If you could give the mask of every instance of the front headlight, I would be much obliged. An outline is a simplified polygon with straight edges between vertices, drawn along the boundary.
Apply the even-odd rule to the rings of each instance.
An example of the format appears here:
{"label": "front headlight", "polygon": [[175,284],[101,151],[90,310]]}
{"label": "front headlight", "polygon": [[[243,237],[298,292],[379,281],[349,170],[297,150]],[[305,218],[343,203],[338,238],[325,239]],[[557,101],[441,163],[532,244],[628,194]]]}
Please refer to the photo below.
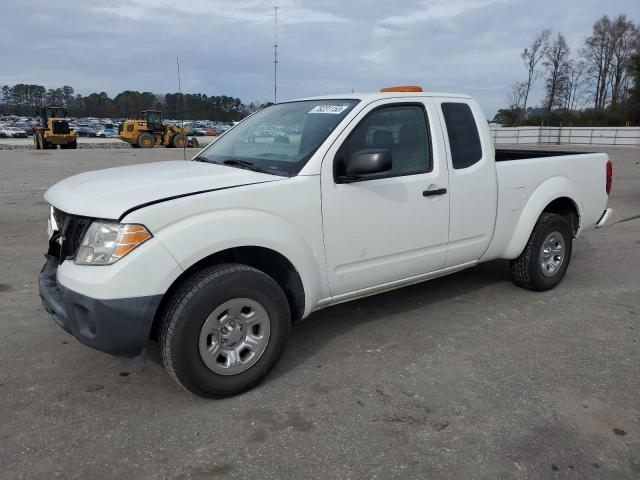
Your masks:
{"label": "front headlight", "polygon": [[131,224],[122,224],[98,221],[93,221],[83,239],[75,259],[75,263],[81,265],[111,265],[153,236],[143,225]]}

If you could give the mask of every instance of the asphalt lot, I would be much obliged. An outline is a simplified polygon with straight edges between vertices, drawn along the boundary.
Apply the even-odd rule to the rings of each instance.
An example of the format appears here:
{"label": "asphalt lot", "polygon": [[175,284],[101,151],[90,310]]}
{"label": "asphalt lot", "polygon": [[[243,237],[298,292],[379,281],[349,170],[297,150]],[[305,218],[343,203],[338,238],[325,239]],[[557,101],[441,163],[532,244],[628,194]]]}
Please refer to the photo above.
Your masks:
{"label": "asphalt lot", "polygon": [[156,347],[137,359],[119,359],[84,347],[56,326],[40,306],[36,283],[46,247],[46,219],[49,207],[42,198],[46,187],[74,173],[111,166],[176,158],[176,150],[156,148],[152,150],[0,151],[0,381],[0,479],[99,479],[328,478],[479,479],[639,479],[640,467],[640,148],[606,148],[614,162],[614,184],[610,204],[616,211],[610,227],[587,233],[575,242],[572,263],[562,284],[552,292],[534,293],[512,286],[507,261],[492,262],[448,277],[323,310],[293,328],[291,341],[278,367],[262,385],[238,397],[213,401],[192,397],[177,387],[163,370]]}

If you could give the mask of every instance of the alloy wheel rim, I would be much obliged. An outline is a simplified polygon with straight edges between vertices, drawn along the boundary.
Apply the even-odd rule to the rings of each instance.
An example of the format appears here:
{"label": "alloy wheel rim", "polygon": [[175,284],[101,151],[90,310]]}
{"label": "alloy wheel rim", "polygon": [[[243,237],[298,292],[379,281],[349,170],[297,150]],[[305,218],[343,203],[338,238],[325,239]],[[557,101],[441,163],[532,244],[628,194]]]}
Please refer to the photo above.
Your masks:
{"label": "alloy wheel rim", "polygon": [[213,310],[204,323],[199,336],[199,351],[202,360],[209,369],[215,373],[223,375],[234,375],[244,372],[257,362],[265,351],[269,341],[270,333],[270,318],[265,308],[257,301],[246,298],[234,298],[223,303]]}
{"label": "alloy wheel rim", "polygon": [[565,241],[563,236],[559,231],[554,231],[549,233],[543,242],[540,254],[540,264],[543,275],[547,277],[551,277],[559,271],[564,261],[566,251]]}

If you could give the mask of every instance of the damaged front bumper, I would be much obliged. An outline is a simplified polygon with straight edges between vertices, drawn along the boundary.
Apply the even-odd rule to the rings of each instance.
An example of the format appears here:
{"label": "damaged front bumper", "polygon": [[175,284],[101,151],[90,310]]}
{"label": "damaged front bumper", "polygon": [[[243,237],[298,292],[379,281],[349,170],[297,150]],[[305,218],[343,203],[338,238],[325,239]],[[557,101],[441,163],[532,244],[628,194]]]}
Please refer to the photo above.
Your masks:
{"label": "damaged front bumper", "polygon": [[49,255],[39,277],[39,294],[44,308],[58,325],[85,345],[114,355],[137,356],[147,344],[154,317],[163,295],[103,300],[91,298],[66,288],[57,281],[57,271],[60,263],[56,257]]}

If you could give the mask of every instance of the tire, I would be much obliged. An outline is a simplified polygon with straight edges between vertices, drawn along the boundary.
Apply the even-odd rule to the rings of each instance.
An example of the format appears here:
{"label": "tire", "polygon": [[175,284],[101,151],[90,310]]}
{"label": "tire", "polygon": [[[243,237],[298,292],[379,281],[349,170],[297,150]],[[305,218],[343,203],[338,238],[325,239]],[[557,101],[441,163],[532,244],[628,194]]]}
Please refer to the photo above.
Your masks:
{"label": "tire", "polygon": [[77,149],[77,140],[75,140],[73,141],[68,143],[67,146],[68,149]]}
{"label": "tire", "polygon": [[572,251],[572,241],[573,237],[571,229],[565,219],[561,216],[556,214],[543,212],[539,218],[523,251],[519,257],[511,261],[511,270],[514,283],[523,288],[538,291],[544,291],[552,289],[559,284],[564,276],[570,262]]}
{"label": "tire", "polygon": [[142,132],[139,136],[137,140],[137,145],[141,148],[151,148],[155,145],[155,141],[154,136],[147,132]]}
{"label": "tire", "polygon": [[171,146],[177,148],[184,148],[186,140],[184,134],[180,133],[176,133],[171,139]]}
{"label": "tire", "polygon": [[[187,391],[205,398],[225,397],[238,394],[251,388],[264,379],[280,358],[289,335],[291,321],[289,306],[283,291],[272,278],[255,268],[238,264],[224,264],[208,267],[194,274],[176,290],[163,310],[161,320],[160,348],[163,362],[170,376]],[[250,337],[260,342],[259,346],[250,348],[244,346]],[[233,364],[233,356],[241,360]]]}

